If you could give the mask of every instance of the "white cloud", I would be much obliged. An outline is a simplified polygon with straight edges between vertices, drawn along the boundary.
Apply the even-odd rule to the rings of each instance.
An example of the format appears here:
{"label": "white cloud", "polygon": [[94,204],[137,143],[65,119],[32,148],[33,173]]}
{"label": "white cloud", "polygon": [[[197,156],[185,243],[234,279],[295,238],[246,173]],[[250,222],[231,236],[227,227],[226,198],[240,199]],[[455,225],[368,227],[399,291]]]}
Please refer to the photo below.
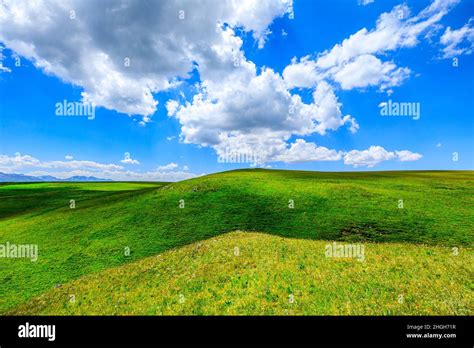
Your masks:
{"label": "white cloud", "polygon": [[271,69],[265,68],[257,75],[254,63],[244,60],[233,74],[221,77],[218,81],[204,80],[200,87],[200,92],[194,96],[192,103],[186,103],[177,107],[169,107],[181,124],[181,135],[185,143],[191,143],[214,148],[219,155],[230,149],[237,152],[246,149],[258,153],[259,160],[264,163],[281,154],[287,147],[286,141],[293,135],[305,135],[316,133],[323,135],[328,131],[334,131],[347,124],[352,132],[356,132],[358,125],[350,115],[343,116],[339,104],[331,86],[322,81],[313,93],[313,102],[309,104],[304,103],[299,95],[290,93],[283,78]]}
{"label": "white cloud", "polygon": [[0,44],[0,73],[7,73],[11,72],[11,69],[8,68],[3,65],[3,61],[5,57],[5,55],[3,53],[4,46]]}
{"label": "white cloud", "polygon": [[404,162],[407,161],[416,161],[422,158],[422,155],[418,153],[413,153],[409,151],[405,150],[401,150],[403,151],[395,151],[395,153],[400,161]]}
{"label": "white cloud", "polygon": [[199,175],[188,172],[189,168],[185,166],[182,171],[172,171],[179,166],[173,163],[153,171],[145,172],[129,171],[120,166],[112,164],[104,164],[92,161],[42,161],[32,156],[16,153],[15,156],[0,155],[0,172],[11,173],[20,173],[35,176],[49,175],[63,179],[75,176],[93,176],[99,178],[118,180],[141,181],[179,181],[199,176],[204,174]]}
{"label": "white cloud", "polygon": [[307,56],[298,61],[293,59],[291,64],[285,69],[283,76],[288,78],[288,84],[293,87],[310,87],[316,85],[321,79],[334,80],[340,83],[343,89],[349,89],[370,86],[378,86],[380,90],[385,90],[391,87],[398,86],[409,76],[410,72],[409,68],[398,68],[394,62],[382,62],[376,55],[383,56],[389,52],[402,48],[415,47],[418,43],[418,37],[423,33],[428,34],[429,30],[438,28],[439,22],[459,0],[436,0],[415,16],[411,16],[409,8],[405,5],[395,6],[391,11],[380,15],[374,29],[370,30],[363,28],[329,49],[319,54],[315,59],[311,60]]}
{"label": "white cloud", "polygon": [[124,154],[124,158],[119,162],[126,164],[139,164],[141,163],[137,160],[131,158],[131,156],[129,152],[125,152]]}
{"label": "white cloud", "polygon": [[[322,134],[348,123],[352,131],[358,129],[355,120],[349,116],[342,116],[337,99],[331,89],[325,88],[329,97],[321,95],[324,86],[315,94],[315,103],[305,104],[298,95],[291,95],[282,77],[269,68],[258,73],[255,64],[246,59],[242,50],[242,41],[231,28],[239,28],[251,33],[261,48],[269,33],[268,27],[275,18],[285,15],[293,4],[287,0],[275,0],[218,1],[212,6],[197,6],[193,1],[165,2],[147,2],[150,8],[134,2],[118,1],[114,3],[69,1],[31,2],[7,0],[0,8],[0,40],[10,48],[33,61],[37,67],[66,81],[84,88],[83,98],[98,105],[124,113],[144,115],[141,126],[148,122],[157,106],[152,94],[167,89],[177,84],[176,77],[187,77],[192,68],[197,68],[202,82],[192,102],[179,105],[177,101],[167,101],[166,106],[168,114],[177,118],[181,124],[181,136],[184,142],[213,147],[217,151],[235,143],[235,139],[243,140],[247,146],[252,144],[271,157],[287,148],[286,140],[292,135],[306,135],[316,132]],[[123,159],[122,163],[130,164],[135,163],[133,159]],[[70,19],[70,10],[75,11],[75,19]],[[184,11],[184,19],[179,18],[180,11]],[[274,148],[269,150],[265,147],[270,143]],[[290,80],[291,69],[285,72]],[[230,27],[221,26],[225,21]],[[103,32],[104,24],[109,30]],[[268,157],[262,154],[263,161]]]}
{"label": "white cloud", "polygon": [[374,0],[358,0],[358,4],[364,6],[365,6],[374,2]]}
{"label": "white cloud", "polygon": [[316,63],[318,67],[327,69],[336,66],[342,66],[345,62],[349,62],[353,59],[359,56],[369,54],[379,54],[405,47],[412,47],[418,44],[418,36],[441,20],[459,0],[435,0],[426,8],[420,12],[417,16],[411,17],[409,8],[405,5],[400,5],[393,8],[391,12],[383,13],[377,21],[376,28],[370,31],[365,28],[360,30],[346,39],[340,44],[335,45],[332,49],[325,52],[317,59]]}
{"label": "white cloud", "polygon": [[331,150],[325,147],[318,146],[314,143],[308,143],[302,139],[297,139],[285,152],[275,158],[278,161],[289,163],[303,162],[316,161],[339,161],[342,157],[342,153],[334,150]]}
{"label": "white cloud", "polygon": [[292,0],[282,0],[278,1],[270,0],[240,0],[238,1],[232,1],[232,11],[229,19],[229,23],[234,26],[242,26],[253,33],[253,37],[257,42],[259,48],[263,48],[269,34],[271,33],[268,28],[269,24],[272,23],[275,18],[280,17],[287,13],[292,6]]}
{"label": "white cloud", "polygon": [[369,86],[379,86],[380,90],[384,90],[392,87],[399,86],[410,75],[410,69],[406,68],[397,68],[393,62],[383,62],[375,56],[366,54],[357,57],[352,61],[344,66],[334,74],[334,80],[341,84],[342,89],[349,90],[355,88],[361,88]]}
{"label": "white cloud", "polygon": [[166,107],[168,116],[171,116],[175,114],[179,106],[179,102],[175,100],[168,100],[166,104]]}
{"label": "white cloud", "polygon": [[452,30],[451,27],[448,27],[443,34],[440,39],[440,43],[445,46],[443,49],[443,58],[449,58],[457,56],[464,54],[471,54],[474,49],[474,28],[473,26],[474,20],[472,17],[464,26],[456,30]]}
{"label": "white cloud", "polygon": [[3,66],[3,64],[0,60],[0,72],[5,73],[10,73],[11,71],[12,70],[7,67]]}
{"label": "white cloud", "polygon": [[12,172],[8,169],[13,169],[31,166],[39,166],[44,164],[32,156],[26,155],[22,155],[17,152],[14,157],[6,155],[0,155],[0,170],[3,171]]}
{"label": "white cloud", "polygon": [[29,172],[28,175],[37,176],[50,175],[61,179],[65,179],[74,176],[92,176],[103,179],[109,179],[117,181],[157,181],[172,182],[184,180],[204,175],[206,174],[195,174],[187,172],[179,171],[174,172],[170,171],[165,172],[155,171],[146,172],[142,173],[134,171],[100,171],[75,170],[71,171],[59,171],[55,172],[45,171],[37,171]]}
{"label": "white cloud", "polygon": [[363,151],[356,150],[352,150],[345,154],[344,159],[344,163],[350,165],[357,167],[363,166],[372,167],[381,162],[393,159],[397,156],[392,152],[386,151],[383,147],[377,146],[372,146],[367,150],[361,150]]}
{"label": "white cloud", "polygon": [[341,105],[338,101],[333,89],[327,82],[323,81],[318,84],[316,89],[313,94],[315,111],[314,109],[315,116],[319,123],[316,127],[317,132],[322,135],[326,134],[326,130],[337,130],[341,125],[348,124],[351,132],[354,133],[358,130],[359,126],[355,120],[349,115],[342,116],[342,113],[340,109]]}
{"label": "white cloud", "polygon": [[315,61],[311,60],[309,56],[305,56],[299,61],[295,58],[292,59],[291,64],[286,67],[283,72],[283,77],[289,89],[290,88],[297,87],[301,87],[306,88],[315,87],[316,83],[321,80],[323,76],[318,72]]}
{"label": "white cloud", "polygon": [[41,161],[38,159],[28,155],[21,155],[20,153],[16,153],[14,157],[6,155],[0,155],[0,171],[5,172],[12,173],[24,168],[30,168],[32,167],[50,169],[56,169],[60,168],[73,170],[74,169],[101,170],[120,170],[124,167],[113,164],[104,164],[92,161],[75,160],[61,161]]}
{"label": "white cloud", "polygon": [[122,167],[114,164],[105,164],[99,163],[92,161],[78,160],[66,161],[68,162],[60,161],[55,161],[43,162],[37,167],[48,168],[68,168],[72,169],[79,168],[88,168],[92,169],[103,170],[122,169]]}
{"label": "white cloud", "polygon": [[139,164],[141,163],[137,160],[135,160],[130,158],[126,158],[124,159],[123,159],[119,162],[126,164]]}
{"label": "white cloud", "polygon": [[178,165],[175,163],[168,163],[168,164],[161,166],[157,167],[157,171],[169,171],[178,168]]}
{"label": "white cloud", "polygon": [[420,154],[411,152],[406,150],[391,152],[386,150],[380,146],[372,146],[366,150],[352,150],[348,152],[344,155],[344,164],[351,165],[355,167],[367,166],[368,168],[373,167],[379,163],[385,161],[396,159],[403,161],[414,161],[418,160],[423,156]]}
{"label": "white cloud", "polygon": [[73,160],[73,156],[71,155],[66,155],[65,158],[67,160]]}
{"label": "white cloud", "polygon": [[[282,73],[283,85],[280,81],[280,77],[268,68],[259,75],[253,73],[251,64],[245,65],[247,72],[243,79],[229,80],[229,84],[219,83],[217,91],[207,87],[201,98],[188,105],[176,108],[176,114],[181,123],[185,141],[214,147],[219,155],[227,148],[244,144],[244,148],[250,147],[257,151],[262,162],[273,161],[280,156],[284,156],[288,146],[286,142],[290,135],[308,135],[314,133],[323,135],[330,131],[334,131],[344,125],[348,125],[351,132],[357,132],[359,125],[352,115],[343,115],[335,90],[338,86],[345,90],[372,86],[391,94],[394,87],[399,86],[412,74],[408,67],[399,67],[392,61],[382,61],[380,57],[400,48],[416,46],[420,35],[437,26],[440,20],[459,0],[436,0],[415,16],[411,16],[409,8],[405,5],[396,6],[390,12],[381,14],[374,29],[370,30],[363,28],[329,50],[324,51],[313,59],[309,56],[305,56],[300,59],[294,58]],[[307,104],[303,103],[298,95],[288,92],[294,88],[308,88],[313,90],[313,103]],[[269,87],[269,93],[262,93],[250,83],[257,80],[266,80],[260,85]],[[226,104],[234,104],[241,100],[246,101],[233,108],[234,114],[222,113],[230,108]],[[285,116],[285,105],[289,107],[293,113]],[[265,116],[272,120],[272,128],[267,126]],[[359,152],[354,152],[346,157],[350,161]],[[204,120],[206,114],[215,115],[212,120]],[[372,150],[369,155],[373,153],[378,156],[385,155]],[[393,153],[386,153],[388,157],[397,156]],[[196,125],[206,125],[200,130]],[[225,121],[221,128],[219,120]],[[245,120],[247,114],[252,120]],[[232,100],[229,103],[220,101]]]}
{"label": "white cloud", "polygon": [[221,48],[228,39],[224,31],[216,29],[224,23],[251,32],[259,47],[263,46],[269,33],[268,28],[275,18],[285,15],[291,6],[291,0],[270,0],[216,1],[210,6],[203,6],[191,0],[134,2],[125,0],[109,2],[99,1],[51,0],[47,1],[5,0],[0,4],[0,41],[17,53],[34,62],[36,67],[65,81],[84,88],[83,98],[97,105],[126,114],[149,116],[141,122],[146,123],[155,111],[157,103],[152,94],[174,87],[177,77],[186,78],[196,62],[210,74],[216,69],[215,76],[219,71],[232,69],[226,65],[228,56],[240,53],[222,52]]}
{"label": "white cloud", "polygon": [[[346,125],[352,133],[360,127],[354,117],[343,114],[334,88],[350,89],[376,85],[381,91],[400,85],[410,73],[409,68],[398,68],[392,60],[384,62],[378,57],[401,47],[411,47],[417,44],[418,36],[437,23],[458,0],[435,1],[415,17],[411,17],[407,5],[397,6],[391,12],[382,14],[373,30],[363,29],[313,59],[309,56],[292,60],[281,75],[270,68],[257,69],[254,63],[246,59],[242,47],[243,42],[235,33],[236,28],[250,33],[261,48],[270,34],[269,27],[275,18],[285,15],[291,6],[291,0],[273,0],[216,1],[213,6],[199,6],[193,1],[150,1],[145,3],[124,1],[108,2],[58,1],[38,2],[5,0],[0,6],[0,39],[7,47],[33,61],[38,68],[84,89],[83,98],[98,105],[124,113],[142,115],[141,127],[147,123],[158,105],[152,94],[180,85],[179,78],[186,78],[193,69],[198,70],[201,81],[192,100],[181,102],[170,100],[165,105],[168,115],[177,119],[181,126],[180,138],[183,142],[212,147],[218,155],[229,149],[255,151],[261,164],[286,157],[293,146],[304,148],[310,158],[324,149],[310,143],[287,143],[292,136],[322,135]],[[294,87],[311,88],[313,100],[306,103],[293,91]],[[139,164],[137,160],[125,157],[121,162],[127,164]],[[70,19],[70,10],[75,11],[75,19]],[[180,11],[184,11],[184,18],[180,19]]]}

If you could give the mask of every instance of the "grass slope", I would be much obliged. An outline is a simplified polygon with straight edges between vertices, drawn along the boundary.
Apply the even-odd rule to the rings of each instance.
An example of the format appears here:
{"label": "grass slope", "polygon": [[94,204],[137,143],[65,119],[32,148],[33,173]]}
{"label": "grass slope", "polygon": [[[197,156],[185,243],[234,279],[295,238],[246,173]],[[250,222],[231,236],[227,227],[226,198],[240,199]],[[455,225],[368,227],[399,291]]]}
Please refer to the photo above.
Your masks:
{"label": "grass slope", "polygon": [[[474,173],[470,171],[448,172],[385,172],[329,173],[257,170],[243,170],[222,173],[166,185],[119,183],[29,184],[0,186],[0,243],[39,244],[39,258],[37,262],[19,259],[0,259],[0,312],[4,312],[54,287],[85,275],[123,264],[234,230],[257,231],[293,238],[394,243],[421,243],[448,247],[458,247],[468,252],[473,245],[474,215]],[[69,199],[76,199],[76,209],[69,209]],[[130,248],[131,256],[124,256],[124,248]],[[399,199],[403,199],[404,209],[398,209]],[[288,209],[289,199],[294,201],[294,209]],[[178,207],[181,198],[185,204],[184,210]]]}
{"label": "grass slope", "polygon": [[285,238],[255,233],[235,232],[176,249],[123,266],[86,276],[31,300],[10,313],[14,315],[239,315],[408,315],[466,315],[472,313],[473,295],[468,270],[469,256],[465,251],[454,257],[448,248],[392,244],[366,244],[365,263],[352,259],[325,258],[325,245],[329,242]]}

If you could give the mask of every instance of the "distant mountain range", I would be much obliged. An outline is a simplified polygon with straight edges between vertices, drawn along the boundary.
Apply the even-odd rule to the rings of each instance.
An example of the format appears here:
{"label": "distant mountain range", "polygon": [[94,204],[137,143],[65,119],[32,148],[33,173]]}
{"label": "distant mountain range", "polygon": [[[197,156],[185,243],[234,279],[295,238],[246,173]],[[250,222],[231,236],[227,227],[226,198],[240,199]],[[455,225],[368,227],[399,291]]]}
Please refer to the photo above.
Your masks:
{"label": "distant mountain range", "polygon": [[69,178],[64,179],[60,179],[53,176],[37,176],[39,177],[25,175],[21,174],[9,174],[0,172],[0,182],[82,182],[105,181],[111,181],[113,180],[94,177],[86,176],[73,176]]}

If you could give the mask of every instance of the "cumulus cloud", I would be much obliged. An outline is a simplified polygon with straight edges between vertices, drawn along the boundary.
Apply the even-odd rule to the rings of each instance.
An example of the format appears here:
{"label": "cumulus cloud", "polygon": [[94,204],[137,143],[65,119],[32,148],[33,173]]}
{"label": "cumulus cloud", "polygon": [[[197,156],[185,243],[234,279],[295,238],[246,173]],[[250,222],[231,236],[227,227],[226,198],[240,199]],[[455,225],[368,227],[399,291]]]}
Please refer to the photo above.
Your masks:
{"label": "cumulus cloud", "polygon": [[226,44],[228,32],[220,30],[224,23],[252,34],[259,47],[263,47],[269,33],[268,27],[276,17],[285,15],[292,4],[291,0],[279,0],[214,1],[212,6],[204,6],[199,2],[190,0],[166,1],[91,1],[57,0],[44,1],[6,0],[0,3],[0,41],[18,54],[34,62],[36,67],[65,81],[83,88],[82,99],[100,106],[130,115],[135,114],[147,117],[142,122],[147,122],[158,106],[153,94],[173,87],[179,78],[186,78],[196,65],[206,69],[209,75],[215,67],[215,74],[228,67],[223,65],[231,52],[221,51]]}
{"label": "cumulus cloud", "polygon": [[422,155],[418,153],[414,153],[406,150],[401,150],[403,151],[395,151],[395,153],[399,160],[404,162],[407,161],[416,161],[422,158]]}
{"label": "cumulus cloud", "polygon": [[143,172],[118,170],[114,171],[101,171],[74,170],[70,171],[33,171],[28,173],[28,175],[39,176],[50,175],[62,179],[66,179],[75,176],[91,176],[103,179],[108,179],[116,181],[153,181],[172,182],[185,180],[204,175],[204,173],[200,174],[195,174],[182,171],[169,171],[165,172],[155,171]]}
{"label": "cumulus cloud", "polygon": [[474,21],[474,18],[471,18],[464,26],[456,30],[451,29],[451,27],[448,27],[440,38],[440,43],[444,46],[443,51],[443,58],[449,58],[460,55],[465,54],[471,54],[474,49],[474,29],[473,25]]}
{"label": "cumulus cloud", "polygon": [[352,150],[348,152],[344,155],[344,164],[351,165],[355,167],[360,167],[364,166],[369,167],[373,167],[381,162],[390,160],[397,159],[401,161],[414,161],[419,160],[422,156],[421,154],[415,153],[405,150],[392,152],[386,150],[380,146],[372,146],[366,150]]}
{"label": "cumulus cloud", "polygon": [[181,135],[185,143],[191,143],[213,147],[219,155],[230,148],[239,151],[244,149],[256,151],[262,164],[271,160],[286,150],[286,142],[293,134],[302,135],[317,133],[323,135],[330,130],[336,130],[347,123],[351,131],[355,132],[359,126],[350,115],[343,116],[339,104],[331,86],[326,83],[320,83],[313,94],[313,102],[308,104],[303,102],[299,95],[290,93],[282,77],[271,69],[265,68],[257,75],[254,63],[246,61],[238,68],[239,72],[216,81],[206,80],[202,83],[200,93],[194,96],[192,103],[188,102],[177,107],[171,102],[166,105],[171,105],[168,111],[172,110],[182,126]]}
{"label": "cumulus cloud", "polygon": [[342,89],[349,90],[355,88],[361,88],[369,86],[379,86],[379,90],[385,90],[391,87],[399,86],[410,75],[410,69],[406,68],[397,68],[393,62],[384,62],[372,55],[360,55],[352,61],[344,66],[334,74],[334,80],[338,82],[341,85]]}
{"label": "cumulus cloud", "polygon": [[293,58],[290,65],[286,66],[283,72],[283,76],[284,80],[289,88],[297,87],[308,88],[315,87],[316,83],[322,79],[323,77],[322,73],[318,71],[316,65],[315,61],[310,59],[310,56],[305,56],[298,61],[296,57]]}
{"label": "cumulus cloud", "polygon": [[390,12],[384,13],[378,18],[375,29],[369,31],[365,27],[346,39],[340,44],[336,44],[333,48],[324,52],[317,58],[316,65],[320,68],[328,69],[337,66],[341,66],[359,56],[370,54],[381,54],[401,48],[412,47],[418,44],[418,37],[439,22],[459,0],[435,0],[427,7],[421,11],[418,15],[411,17],[409,8],[405,5],[399,5],[394,7]]}
{"label": "cumulus cloud", "polygon": [[228,19],[229,24],[233,26],[241,26],[247,30],[252,32],[253,37],[257,42],[259,48],[263,48],[268,36],[271,32],[268,28],[269,24],[272,23],[275,18],[280,17],[289,12],[292,7],[292,0],[281,0],[277,1],[269,0],[243,0],[239,1],[232,1],[232,12]]}
{"label": "cumulus cloud", "polygon": [[[410,13],[410,9],[405,5],[396,6],[389,12],[384,13],[379,16],[374,29],[370,30],[363,28],[338,44],[314,57],[305,56],[300,59],[293,58],[290,64],[283,71],[282,75],[287,88],[308,88],[313,89],[313,103],[306,105],[301,109],[309,114],[318,115],[313,118],[316,122],[313,131],[323,135],[329,130],[335,130],[345,124],[349,125],[349,129],[354,133],[360,127],[351,115],[342,116],[341,105],[338,101],[334,91],[338,86],[342,89],[349,90],[356,88],[376,87],[380,91],[393,92],[393,88],[401,85],[411,74],[411,70],[407,67],[399,67],[391,60],[381,61],[389,52],[402,48],[415,47],[418,43],[419,37],[423,34],[427,35],[430,29],[438,29],[440,21],[460,0],[434,0],[431,4],[414,16]],[[362,151],[352,150],[345,154],[344,160],[347,164],[372,166],[382,161],[397,158],[402,161],[415,160],[419,159],[421,155],[403,151],[395,152],[389,152],[379,146]],[[283,158],[286,148],[278,143],[278,154],[273,158]],[[458,37],[467,35],[465,29],[453,36]],[[457,39],[449,40],[448,34],[444,42],[457,41]],[[366,5],[372,1],[361,1],[360,5]]]}
{"label": "cumulus cloud", "polygon": [[3,65],[3,61],[5,57],[5,55],[3,53],[4,46],[0,44],[0,73],[7,73],[11,72],[11,69],[8,68]]}
{"label": "cumulus cloud", "polygon": [[[175,163],[170,163],[157,167],[155,171],[141,172],[126,170],[121,166],[113,164],[106,164],[85,160],[79,161],[75,160],[63,161],[42,161],[32,156],[16,153],[15,156],[0,155],[0,172],[11,173],[19,173],[36,176],[45,175],[51,175],[60,178],[67,178],[73,176],[93,176],[101,178],[116,180],[125,180],[176,181],[188,179],[200,175],[189,172],[189,167],[185,165],[178,171],[179,166]],[[379,146],[372,146],[366,150],[352,150],[348,152],[334,150],[319,146],[312,142],[307,142],[303,139],[298,139],[288,146],[285,142],[278,139],[267,139],[265,151],[266,160],[273,162],[298,163],[313,161],[338,161],[342,159],[345,164],[357,167],[365,166],[372,167],[383,161],[397,159],[402,162],[411,161],[416,161],[422,158],[421,154],[405,150],[390,152]],[[268,168],[272,167],[259,160],[251,165]],[[225,150],[218,147],[217,151],[221,156],[225,155]],[[251,145],[246,149],[242,147],[241,151],[254,151]],[[230,140],[240,143],[239,139]],[[229,148],[235,149],[235,145]]]}
{"label": "cumulus cloud", "polygon": [[73,156],[71,155],[66,155],[65,158],[67,160],[73,160]]}
{"label": "cumulus cloud", "polygon": [[183,170],[174,170],[178,167],[174,162],[153,171],[143,172],[132,171],[126,170],[121,166],[113,164],[105,164],[87,160],[81,161],[42,161],[32,156],[16,153],[14,157],[0,154],[0,172],[11,173],[20,173],[35,176],[41,176],[46,175],[64,179],[74,176],[92,176],[100,178],[115,180],[140,181],[178,181],[193,178],[204,174],[199,174],[190,173],[188,167],[183,167]]}
{"label": "cumulus cloud", "polygon": [[169,171],[178,168],[178,165],[175,163],[170,163],[165,165],[157,167],[157,171]]}
{"label": "cumulus cloud", "polygon": [[168,116],[171,116],[175,114],[179,106],[179,103],[175,100],[168,100],[166,104],[166,107]]}
{"label": "cumulus cloud", "polygon": [[397,5],[390,11],[380,15],[374,29],[370,30],[363,28],[329,49],[319,54],[313,59],[309,59],[307,55],[299,61],[293,59],[291,64],[284,69],[283,76],[288,78],[288,84],[293,87],[312,87],[322,79],[333,80],[339,83],[343,89],[349,89],[370,86],[378,86],[380,90],[385,90],[395,86],[399,86],[410,74],[410,69],[405,67],[398,68],[393,61],[382,62],[378,56],[385,56],[388,52],[403,48],[416,47],[420,35],[431,29],[437,28],[439,22],[459,0],[435,0],[427,7],[421,11],[415,16],[411,16],[410,9],[405,5]]}
{"label": "cumulus cloud", "polygon": [[[313,94],[315,113],[317,121],[319,122],[316,127],[316,131],[322,135],[326,134],[326,130],[335,130],[347,123],[351,132],[354,133],[358,130],[359,126],[354,118],[349,115],[342,116],[341,105],[338,101],[333,89],[327,82],[323,81],[318,84],[316,89]],[[311,104],[308,108],[311,108]]]}
{"label": "cumulus cloud", "polygon": [[122,170],[124,167],[113,164],[105,164],[92,161],[83,160],[53,161],[42,161],[29,155],[23,155],[19,153],[15,153],[16,156],[0,155],[0,171],[10,173],[26,168],[37,167],[35,168],[56,169],[60,168],[72,170],[75,169],[98,170]]}
{"label": "cumulus cloud", "polygon": [[125,152],[124,154],[124,158],[119,162],[126,164],[139,164],[141,163],[137,160],[131,158],[131,156],[129,152]]}
{"label": "cumulus cloud", "polygon": [[325,147],[318,146],[314,143],[309,143],[302,139],[297,139],[283,154],[279,155],[276,159],[283,162],[290,163],[304,162],[315,161],[339,161],[342,157],[342,153],[334,150],[331,150]]}
{"label": "cumulus cloud", "polygon": [[393,159],[397,156],[392,152],[386,151],[383,147],[379,146],[371,146],[369,149],[360,151],[358,150],[352,150],[345,154],[344,159],[344,163],[356,167],[363,166],[372,167],[381,162]]}
{"label": "cumulus cloud", "polygon": [[[7,0],[0,7],[0,40],[13,50],[33,61],[39,69],[83,88],[83,100],[127,114],[143,115],[142,125],[149,121],[157,106],[152,94],[173,87],[193,69],[198,69],[201,80],[193,100],[183,104],[173,99],[165,104],[169,116],[177,117],[181,125],[181,137],[184,142],[213,147],[217,153],[230,146],[242,147],[235,140],[243,141],[244,146],[252,146],[261,151],[260,157],[265,161],[282,153],[287,147],[286,140],[293,135],[324,134],[347,124],[352,132],[359,126],[351,116],[343,115],[332,88],[323,84],[315,91],[313,103],[303,103],[300,96],[289,92],[291,78],[297,82],[305,72],[286,70],[287,81],[269,67],[258,72],[254,63],[246,59],[242,50],[242,39],[235,34],[235,28],[250,32],[261,48],[269,35],[268,27],[275,18],[285,15],[293,5],[289,0],[273,1],[218,1],[212,6],[200,6],[193,1],[147,2],[148,8],[135,2],[119,1],[102,3],[71,1],[29,2]],[[136,160],[125,158],[122,163],[137,164]],[[110,29],[103,32],[104,24]]]}
{"label": "cumulus cloud", "polygon": [[[257,69],[256,65],[245,57],[237,31],[250,32],[259,48],[263,47],[270,33],[269,28],[274,19],[286,15],[293,4],[290,0],[217,1],[211,6],[201,6],[198,2],[189,0],[136,2],[123,0],[103,2],[64,0],[39,1],[5,0],[0,5],[0,41],[15,52],[27,58],[46,73],[83,88],[82,98],[90,103],[130,115],[135,114],[143,116],[140,126],[149,122],[158,105],[153,94],[178,86],[194,70],[198,71],[200,80],[192,99],[168,100],[164,106],[169,116],[177,119],[181,127],[180,139],[185,143],[212,147],[219,156],[230,150],[251,151],[258,154],[258,165],[283,159],[303,161],[304,157],[294,154],[298,148],[310,158],[336,158],[339,153],[311,143],[288,143],[290,138],[315,134],[324,135],[345,126],[353,133],[360,128],[355,118],[344,113],[336,94],[338,88],[349,89],[373,86],[383,90],[400,85],[410,74],[410,69],[397,67],[393,61],[382,61],[380,56],[402,47],[411,47],[417,44],[419,36],[439,21],[458,0],[437,0],[413,17],[406,5],[397,6],[390,12],[381,14],[373,30],[362,29],[340,43],[314,57],[294,58],[281,74],[268,67]],[[312,88],[312,100],[304,102],[294,88]],[[120,161],[125,164],[140,164],[129,156]]]}

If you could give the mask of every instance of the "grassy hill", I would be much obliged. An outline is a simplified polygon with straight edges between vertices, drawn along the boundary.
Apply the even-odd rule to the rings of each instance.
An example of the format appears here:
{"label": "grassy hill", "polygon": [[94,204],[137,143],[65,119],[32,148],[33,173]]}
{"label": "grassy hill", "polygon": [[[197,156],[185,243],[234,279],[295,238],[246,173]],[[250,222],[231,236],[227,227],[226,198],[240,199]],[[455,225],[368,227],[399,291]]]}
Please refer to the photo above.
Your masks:
{"label": "grassy hill", "polygon": [[[298,314],[393,314],[402,313],[459,314],[472,313],[473,288],[472,281],[473,268],[474,194],[474,172],[385,172],[331,173],[257,170],[240,170],[216,174],[172,184],[155,183],[73,183],[0,185],[0,243],[38,244],[40,258],[35,262],[23,259],[0,259],[0,312],[29,313],[133,314],[175,313],[242,313],[283,314],[285,309]],[[362,263],[352,259],[338,262],[324,256],[321,246],[333,241],[366,244],[366,261]],[[235,230],[273,234],[287,239],[258,234],[227,234],[217,239],[216,248],[204,248],[189,265],[196,268],[194,285],[185,281],[189,271],[178,259],[189,259],[191,244]],[[237,242],[253,254],[230,260],[219,258],[219,252],[228,253],[230,245]],[[255,297],[244,296],[233,270],[244,266],[243,272]],[[293,292],[297,306],[280,308],[279,302],[289,296],[288,291]],[[281,273],[271,266],[277,254],[294,261],[281,263]],[[184,295],[188,307],[174,307],[177,291]],[[75,308],[63,297],[74,289],[77,299]],[[294,262],[315,277],[310,279],[294,269]],[[392,302],[394,294],[404,295],[404,306]],[[168,261],[157,264],[157,258],[142,259],[165,252],[162,257]],[[328,276],[335,277],[334,283],[316,286]],[[215,305],[204,299],[215,293]],[[247,256],[252,269],[246,270],[244,261]],[[75,200],[75,210],[68,207],[71,199]],[[123,297],[130,305],[121,306]],[[112,294],[104,295],[113,289],[118,297]],[[454,256],[453,247],[460,253]],[[121,282],[117,277],[130,280]],[[144,296],[148,292],[155,297]]]}
{"label": "grassy hill", "polygon": [[176,249],[126,265],[89,275],[50,291],[19,307],[10,314],[47,315],[243,315],[415,315],[468,314],[473,301],[468,265],[470,255],[464,252],[454,258],[448,248],[393,244],[368,244],[366,262],[325,257],[324,250],[328,242],[285,238],[255,233],[234,232]]}

